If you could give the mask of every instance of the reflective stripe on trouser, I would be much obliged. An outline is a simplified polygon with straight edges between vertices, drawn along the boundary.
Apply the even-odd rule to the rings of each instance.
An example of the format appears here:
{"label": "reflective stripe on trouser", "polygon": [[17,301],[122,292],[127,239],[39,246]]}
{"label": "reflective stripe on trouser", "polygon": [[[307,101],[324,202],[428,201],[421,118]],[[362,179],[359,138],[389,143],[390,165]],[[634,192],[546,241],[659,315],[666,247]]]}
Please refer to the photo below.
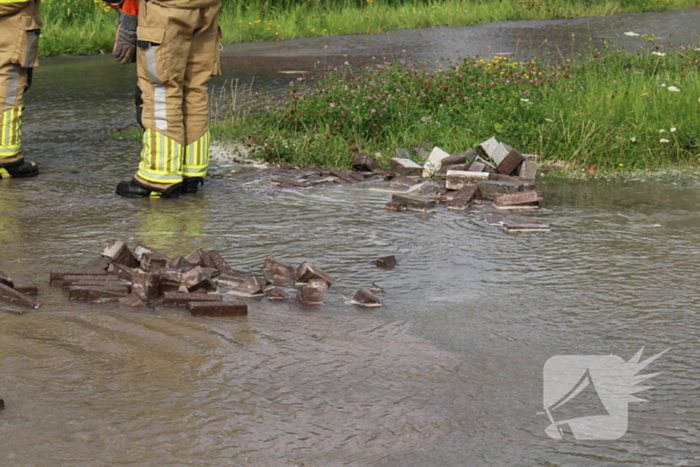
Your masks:
{"label": "reflective stripe on trouser", "polygon": [[173,184],[182,182],[182,162],[184,153],[184,149],[181,144],[165,135],[154,130],[149,129],[144,132],[143,139],[143,147],[141,155],[141,161],[137,175],[145,180],[152,182],[166,184]]}
{"label": "reflective stripe on trouser", "polygon": [[205,177],[209,163],[210,155],[209,149],[210,143],[210,136],[208,130],[201,138],[185,147],[183,169],[183,173],[184,177]]}
{"label": "reflective stripe on trouser", "polygon": [[2,158],[14,157],[21,152],[21,147],[20,143],[21,137],[21,125],[22,107],[16,107],[2,112],[0,132],[0,164],[4,163]]}

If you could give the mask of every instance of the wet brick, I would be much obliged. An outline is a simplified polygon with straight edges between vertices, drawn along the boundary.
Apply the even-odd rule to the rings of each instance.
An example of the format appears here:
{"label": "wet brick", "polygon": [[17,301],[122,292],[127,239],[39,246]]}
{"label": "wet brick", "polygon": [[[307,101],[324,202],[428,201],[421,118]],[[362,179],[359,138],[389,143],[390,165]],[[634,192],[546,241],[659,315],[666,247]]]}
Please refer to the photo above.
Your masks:
{"label": "wet brick", "polygon": [[5,302],[14,304],[25,307],[32,308],[39,308],[39,303],[35,299],[28,295],[22,293],[10,287],[5,284],[0,283],[0,300]]}
{"label": "wet brick", "polygon": [[359,289],[352,298],[351,302],[355,305],[362,307],[378,307],[383,305],[382,300],[370,292],[366,291],[362,289]]}
{"label": "wet brick", "polygon": [[197,301],[187,303],[187,308],[190,313],[195,316],[243,316],[247,315],[248,309],[247,305],[242,301],[208,302]]}
{"label": "wet brick", "polygon": [[385,205],[386,210],[398,212],[407,210],[407,205],[402,203],[390,202]]}
{"label": "wet brick", "polygon": [[547,224],[524,222],[504,222],[503,226],[506,231],[511,232],[547,232],[551,230],[550,226]]}
{"label": "wet brick", "polygon": [[151,311],[151,308],[140,298],[133,292],[123,297],[117,302],[117,306],[121,309],[131,311]]}
{"label": "wet brick", "polygon": [[184,307],[188,304],[186,303],[199,301],[204,302],[219,302],[223,300],[222,294],[187,293],[167,293],[163,295],[163,300],[162,304],[165,306],[178,307]]}
{"label": "wet brick", "polygon": [[476,197],[477,191],[477,186],[466,186],[457,192],[448,205],[448,209],[464,209],[473,202]]}
{"label": "wet brick", "polygon": [[107,271],[99,269],[82,268],[80,269],[72,269],[54,270],[50,271],[50,285],[62,285],[64,280],[64,276],[75,275],[105,276],[108,274]]}
{"label": "wet brick", "polygon": [[[97,284],[91,284],[89,285],[74,285],[68,288],[69,295],[69,299],[73,300],[86,301],[90,300],[90,292],[95,291],[100,291],[114,293],[122,297],[128,295],[130,291],[128,286],[120,284],[119,285]],[[94,293],[92,298],[99,297],[99,293]]]}
{"label": "wet brick", "polygon": [[496,171],[504,175],[510,175],[516,173],[521,163],[525,160],[521,153],[513,148],[507,155],[498,165],[496,168]]}
{"label": "wet brick", "polygon": [[160,295],[160,276],[158,272],[144,274],[134,273],[132,281],[132,291],[142,300],[147,302],[149,299],[154,298]]}
{"label": "wet brick", "polygon": [[288,293],[282,289],[278,288],[273,288],[267,298],[272,301],[283,301],[291,300],[292,296]]}
{"label": "wet brick", "polygon": [[216,288],[210,276],[204,272],[200,265],[188,271],[183,273],[182,276],[182,283],[187,289],[189,291],[200,288]]}
{"label": "wet brick", "polygon": [[221,255],[218,251],[214,250],[209,252],[209,257],[213,264],[215,268],[217,268],[220,272],[222,274],[234,273],[234,271],[227,262]]}
{"label": "wet brick", "polygon": [[23,294],[31,296],[36,296],[38,292],[37,288],[34,282],[28,275],[19,273],[14,273],[9,275],[12,281],[13,285],[13,289]]}
{"label": "wet brick", "polygon": [[406,209],[414,211],[422,211],[427,212],[436,210],[438,202],[435,199],[396,193],[392,195],[392,203],[400,204],[406,206]]}
{"label": "wet brick", "polygon": [[538,165],[537,164],[526,159],[520,166],[519,171],[519,176],[528,181],[535,181],[538,169]]}
{"label": "wet brick", "polygon": [[264,295],[264,289],[257,280],[253,277],[249,277],[244,281],[237,286],[227,291],[227,294],[234,296],[243,297],[258,297]]}
{"label": "wet brick", "polygon": [[494,200],[494,204],[499,207],[525,205],[536,205],[541,199],[541,193],[536,190],[530,190],[517,193],[495,195]]}
{"label": "wet brick", "polygon": [[390,170],[395,173],[402,175],[419,177],[422,175],[423,169],[420,165],[407,158],[392,158],[390,161]]}
{"label": "wet brick", "polygon": [[442,165],[442,161],[450,157],[450,154],[438,147],[434,147],[431,152],[426,162],[424,163],[422,175],[425,178],[431,177],[439,171]]}
{"label": "wet brick", "polygon": [[12,288],[13,287],[13,283],[12,279],[9,274],[5,273],[4,271],[0,271],[0,283]]}
{"label": "wet brick", "polygon": [[87,285],[94,284],[119,283],[123,281],[118,276],[110,275],[65,275],[63,279],[62,285],[65,290],[72,285]]}
{"label": "wet brick", "polygon": [[311,279],[316,278],[320,278],[326,281],[329,286],[337,282],[337,279],[335,278],[318,267],[307,261],[303,261],[298,267],[296,271],[297,283],[307,283]]}
{"label": "wet brick", "polygon": [[182,276],[182,272],[177,269],[167,268],[163,268],[158,271],[159,281],[159,289],[161,295],[168,292],[177,292],[181,283]]}
{"label": "wet brick", "polygon": [[354,154],[352,165],[352,169],[360,171],[366,171],[377,172],[381,170],[380,166],[376,162],[375,160],[366,153]]}
{"label": "wet brick", "polygon": [[133,277],[135,273],[132,269],[117,263],[113,263],[108,267],[107,272],[112,275],[115,275],[121,279],[125,280],[132,281]]}
{"label": "wet brick", "polygon": [[315,307],[323,305],[324,292],[320,289],[305,285],[298,291],[296,301],[301,305],[307,307]]}
{"label": "wet brick", "polygon": [[460,190],[465,186],[475,185],[481,181],[488,180],[489,174],[486,172],[482,172],[460,171],[448,170],[446,176],[446,188],[449,190]]}
{"label": "wet brick", "polygon": [[522,182],[516,182],[498,181],[486,180],[478,183],[477,188],[478,190],[477,195],[479,199],[493,201],[497,195],[509,193],[515,193],[522,190],[523,186]]}
{"label": "wet brick", "polygon": [[236,273],[232,272],[230,273],[223,273],[219,275],[218,281],[219,285],[230,287],[235,287],[239,285],[251,277],[241,274]]}
{"label": "wet brick", "polygon": [[411,187],[421,182],[416,180],[400,174],[397,174],[392,177],[390,181],[390,185],[398,186],[402,186]]}
{"label": "wet brick", "polygon": [[391,256],[382,257],[372,262],[378,267],[386,269],[392,269],[397,265],[397,261],[395,257],[396,256],[390,255]]}
{"label": "wet brick", "polygon": [[134,268],[139,266],[139,262],[129,249],[127,245],[124,242],[116,240],[111,240],[101,254],[105,257],[110,259],[116,263],[122,264],[128,267]]}
{"label": "wet brick", "polygon": [[296,274],[293,266],[282,261],[271,258],[266,258],[262,268],[264,275],[271,280],[274,284],[282,286],[292,284],[296,281]]}

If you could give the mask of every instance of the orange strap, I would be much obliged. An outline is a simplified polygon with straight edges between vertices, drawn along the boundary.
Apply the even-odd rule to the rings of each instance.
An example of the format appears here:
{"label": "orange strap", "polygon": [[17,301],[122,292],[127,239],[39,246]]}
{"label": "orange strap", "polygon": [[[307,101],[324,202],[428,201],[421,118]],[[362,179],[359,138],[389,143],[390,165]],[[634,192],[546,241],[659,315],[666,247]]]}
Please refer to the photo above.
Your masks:
{"label": "orange strap", "polygon": [[136,16],[138,15],[138,0],[124,0],[120,7],[122,12],[126,14],[128,14]]}

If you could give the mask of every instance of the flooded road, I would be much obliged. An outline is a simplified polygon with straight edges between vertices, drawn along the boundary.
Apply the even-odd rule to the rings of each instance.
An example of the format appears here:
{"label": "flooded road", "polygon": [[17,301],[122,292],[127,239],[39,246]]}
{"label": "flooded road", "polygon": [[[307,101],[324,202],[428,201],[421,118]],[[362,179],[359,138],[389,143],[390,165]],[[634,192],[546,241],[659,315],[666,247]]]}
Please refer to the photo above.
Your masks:
{"label": "flooded road", "polygon": [[[700,180],[676,177],[654,180],[560,182],[541,180],[544,204],[534,217],[553,226],[546,234],[507,234],[483,221],[487,208],[421,214],[388,212],[382,208],[391,195],[354,188],[324,188],[294,191],[272,190],[270,184],[237,182],[237,166],[218,163],[203,192],[176,200],[126,200],[113,194],[116,183],[134,174],[139,143],[109,139],[102,128],[130,124],[134,69],[114,64],[108,56],[44,60],[26,100],[25,136],[27,157],[40,163],[42,174],[34,180],[0,180],[0,271],[28,273],[39,284],[41,308],[19,316],[0,312],[0,396],[7,406],[0,414],[0,465],[16,467],[67,465],[73,467],[117,466],[346,465],[428,466],[433,465],[695,465],[700,454],[699,345]],[[267,256],[295,264],[308,259],[341,280],[330,289],[324,309],[311,311],[263,300],[250,300],[247,318],[193,318],[187,312],[161,308],[147,315],[69,301],[62,290],[48,285],[49,270],[91,264],[110,239],[145,243],[175,257],[202,248],[218,250],[238,272],[257,274]],[[543,369],[549,358],[560,355],[616,355],[627,361],[644,346],[644,358],[671,349],[641,373],[661,373],[641,385],[653,388],[637,394],[648,402],[630,404],[627,433],[616,441],[551,440],[545,433],[549,421],[543,411]],[[383,287],[386,306],[371,311],[355,308],[342,298],[374,283]],[[256,83],[275,91],[290,79],[287,75],[229,68],[227,78],[256,76]],[[372,259],[395,254],[400,264],[390,272],[374,267]],[[692,11],[664,17],[697,24]]]}

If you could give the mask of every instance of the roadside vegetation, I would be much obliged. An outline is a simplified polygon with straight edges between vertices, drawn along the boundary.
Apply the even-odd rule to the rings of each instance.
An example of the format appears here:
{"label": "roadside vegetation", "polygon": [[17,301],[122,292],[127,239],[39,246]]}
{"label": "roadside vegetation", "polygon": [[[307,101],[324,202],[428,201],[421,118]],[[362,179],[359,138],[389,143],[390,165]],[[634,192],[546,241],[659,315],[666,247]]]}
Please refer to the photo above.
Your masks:
{"label": "roadside vegetation", "polygon": [[[346,66],[309,82],[299,77],[283,97],[259,96],[233,91],[233,99],[212,126],[214,136],[247,144],[254,156],[275,164],[348,167],[354,151],[370,152],[385,164],[397,147],[411,147],[414,143],[431,142],[450,152],[462,152],[491,136],[530,153],[537,153],[550,161],[563,161],[567,167],[597,173],[699,166],[700,51],[673,47],[664,51],[652,37],[638,37],[641,46],[647,40],[647,51],[630,54],[611,45],[561,62],[535,61],[520,63],[501,56],[486,60],[473,56],[454,63],[443,62],[437,69],[399,60],[379,61],[360,71]],[[274,0],[223,0],[221,23],[225,42],[271,40],[320,35],[380,33],[392,29],[444,25],[467,25],[490,21],[541,19],[689,8],[699,6],[700,0]],[[44,0],[41,55],[110,53],[117,14],[105,8],[102,0]]]}
{"label": "roadside vegetation", "polygon": [[271,163],[304,166],[348,167],[355,151],[369,152],[386,165],[397,147],[408,147],[428,141],[453,154],[465,151],[491,136],[525,152],[540,154],[547,161],[563,161],[566,169],[600,173],[615,171],[657,170],[674,167],[697,167],[700,159],[700,50],[683,48],[661,49],[651,37],[639,37],[641,46],[646,39],[649,47],[633,54],[610,45],[556,64],[542,61],[517,62],[502,56],[491,59],[467,58],[430,69],[404,61],[379,61],[361,70],[335,69],[311,83],[299,77],[283,97],[253,96],[250,105],[236,104],[224,119],[212,125],[216,136],[236,140],[248,146],[255,157]]}
{"label": "roadside vegetation", "polygon": [[[607,15],[624,12],[636,12],[691,8],[700,5],[700,0],[441,0],[224,0],[220,22],[225,43],[278,40],[314,36],[350,34],[372,34],[385,32],[389,30],[443,25],[464,26],[487,22],[523,19],[546,19],[570,17]],[[43,0],[41,6],[44,23],[40,45],[40,56],[110,53],[118,15],[104,6],[103,0]]]}

